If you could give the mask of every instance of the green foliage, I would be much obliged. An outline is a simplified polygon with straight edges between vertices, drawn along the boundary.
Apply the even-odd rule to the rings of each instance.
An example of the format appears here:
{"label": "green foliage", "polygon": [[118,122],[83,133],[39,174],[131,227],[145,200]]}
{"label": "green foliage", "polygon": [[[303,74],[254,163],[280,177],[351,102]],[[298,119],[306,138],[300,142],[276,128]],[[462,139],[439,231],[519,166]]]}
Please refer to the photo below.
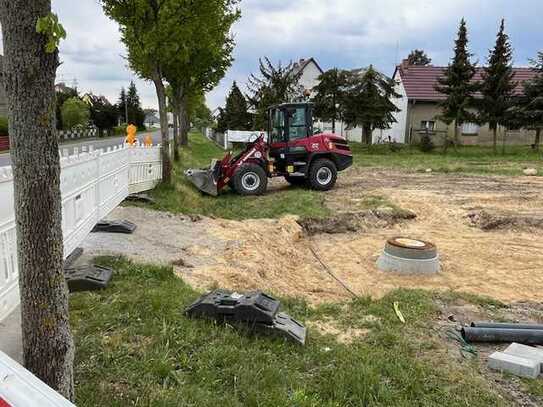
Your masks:
{"label": "green foliage", "polygon": [[[443,77],[439,78],[436,90],[445,95],[446,99],[440,104],[443,113],[439,118],[448,124],[455,122],[455,129],[467,122],[477,122],[477,117],[473,110],[476,105],[474,93],[479,90],[479,85],[472,81],[476,71],[475,64],[470,62],[471,55],[468,51],[468,41],[466,23],[462,18],[460,25],[457,38],[455,42],[454,57],[452,61],[447,68]],[[448,146],[449,142],[448,139],[444,146]]]}
{"label": "green foliage", "polygon": [[530,128],[536,130],[536,137],[534,141],[534,147],[539,148],[541,131],[543,131],[543,52],[539,52],[537,60],[532,61],[533,69],[538,73],[535,78],[524,83],[524,93],[521,97],[517,98],[515,105],[509,110],[509,114],[515,122],[515,127],[521,127]]}
{"label": "green foliage", "polygon": [[432,140],[429,132],[427,130],[427,132],[423,134],[420,141],[419,148],[422,152],[427,153],[433,151],[435,147]]}
{"label": "green foliage", "polygon": [[77,97],[72,97],[65,101],[61,109],[61,113],[64,129],[68,130],[72,129],[77,126],[87,126],[90,116],[90,112],[89,107],[87,104]]}
{"label": "green foliage", "polygon": [[61,40],[66,38],[66,32],[63,26],[59,23],[58,16],[51,12],[46,16],[42,17],[37,20],[36,27],[36,32],[44,35],[47,39],[45,50],[48,53],[52,53],[57,50]]}
{"label": "green foliage", "polygon": [[57,130],[61,130],[65,128],[64,127],[62,117],[62,107],[65,102],[69,99],[74,97],[78,97],[77,89],[75,89],[65,86],[60,86],[60,90],[56,91],[55,97],[56,113],[56,124]]}
{"label": "green foliage", "polygon": [[389,128],[392,123],[396,122],[393,114],[400,111],[397,106],[393,103],[392,98],[397,98],[402,97],[395,90],[395,84],[393,80],[386,77],[378,72],[371,66],[361,75],[357,72],[353,73],[349,76],[349,87],[346,93],[345,98],[343,116],[344,120],[348,126],[352,127],[361,126],[364,131],[363,137],[365,144],[371,144],[372,140],[372,133],[375,128],[384,129]]}
{"label": "green foliage", "polygon": [[127,104],[128,110],[128,123],[133,123],[141,130],[145,130],[144,120],[145,122],[145,114],[142,108],[140,100],[135,83],[131,80],[126,97]]}
{"label": "green foliage", "polygon": [[[311,307],[301,300],[287,298],[282,301],[285,311],[303,323],[319,320],[325,325],[331,322],[346,331],[357,329],[368,330],[368,336],[354,339],[352,344],[339,343],[335,336],[310,327],[308,343],[304,347],[276,338],[253,333],[247,328],[186,317],[182,311],[200,295],[173,272],[173,268],[136,264],[121,258],[98,258],[96,263],[115,269],[115,277],[109,287],[101,291],[72,294],[70,298],[70,316],[78,353],[75,369],[77,405],[82,407],[142,405],[147,406],[314,407],[397,406],[506,406],[508,401],[496,393],[496,387],[487,383],[472,363],[459,363],[443,356],[448,350],[432,322],[436,318],[435,294],[421,290],[397,290],[376,301],[366,297],[356,300]],[[398,302],[408,322],[404,325],[399,322],[392,308],[394,301]]]}
{"label": "green foliage", "polygon": [[416,50],[412,50],[407,59],[409,65],[418,65],[423,66],[430,65],[432,61],[424,51],[425,50],[414,49]]}
{"label": "green foliage", "polygon": [[334,68],[320,75],[318,79],[320,83],[312,90],[316,92],[312,101],[314,104],[314,112],[315,116],[324,121],[331,121],[335,126],[335,121],[340,119],[345,108],[345,102],[349,80],[349,72]]}
{"label": "green foliage", "polygon": [[248,98],[251,105],[256,111],[255,118],[255,130],[267,129],[267,109],[274,105],[288,102],[294,99],[302,97],[303,90],[299,84],[302,71],[296,71],[294,64],[292,62],[287,65],[283,65],[279,62],[277,66],[274,66],[267,56],[263,59],[259,59],[259,76],[251,74],[249,78],[249,82],[248,86],[250,93]]}
{"label": "green foliage", "polygon": [[0,116],[0,136],[7,136],[9,133],[8,118],[4,116]]}
{"label": "green foliage", "polygon": [[201,91],[198,93],[194,93],[190,95],[187,99],[187,111],[189,120],[193,125],[196,129],[200,129],[204,127],[212,126],[213,120],[211,110],[207,107],[206,103],[205,94]]}
{"label": "green foliage", "polygon": [[[499,125],[506,125],[510,119],[508,117],[509,110],[513,104],[513,94],[517,83],[513,81],[514,75],[512,63],[513,51],[507,34],[505,33],[504,20],[502,19],[495,46],[490,52],[488,59],[488,65],[483,69],[481,89],[483,97],[480,103],[480,121],[484,123],[488,123],[491,130],[496,130]],[[496,145],[496,135],[494,138],[494,145]]]}
{"label": "green foliage", "polygon": [[248,111],[247,101],[234,80],[230,93],[227,97],[225,109],[221,113],[222,116],[221,121],[221,127],[225,127],[220,131],[224,131],[228,129],[235,130],[251,130],[252,126],[252,118]]}
{"label": "green foliage", "polygon": [[117,125],[118,115],[117,107],[113,105],[103,96],[89,95],[90,113],[90,118],[93,123],[98,129],[101,134],[106,130],[110,131]]}

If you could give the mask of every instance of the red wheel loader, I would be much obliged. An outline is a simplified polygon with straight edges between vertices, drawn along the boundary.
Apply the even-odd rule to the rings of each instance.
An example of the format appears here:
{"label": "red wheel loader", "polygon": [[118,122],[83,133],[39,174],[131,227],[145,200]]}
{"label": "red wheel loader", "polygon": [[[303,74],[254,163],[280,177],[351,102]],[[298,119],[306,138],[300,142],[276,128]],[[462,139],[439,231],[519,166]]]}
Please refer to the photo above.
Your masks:
{"label": "red wheel loader", "polygon": [[312,104],[308,103],[290,103],[271,107],[268,111],[268,137],[261,136],[247,145],[243,151],[235,156],[229,153],[221,160],[213,160],[210,167],[203,169],[189,169],[185,173],[189,180],[202,192],[215,196],[227,185],[241,195],[257,195],[266,192],[268,178],[283,177],[292,185],[306,185],[312,189],[324,191],[329,190],[335,185],[338,172],[344,170],[352,165],[353,157],[347,141],[338,135],[328,134],[313,130]]}

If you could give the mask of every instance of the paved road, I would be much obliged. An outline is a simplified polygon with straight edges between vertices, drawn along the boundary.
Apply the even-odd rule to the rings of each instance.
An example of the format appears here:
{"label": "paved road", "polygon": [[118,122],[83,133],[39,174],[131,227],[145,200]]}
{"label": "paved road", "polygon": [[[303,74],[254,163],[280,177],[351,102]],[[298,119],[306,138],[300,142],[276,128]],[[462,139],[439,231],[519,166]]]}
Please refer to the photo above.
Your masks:
{"label": "paved road", "polygon": [[[112,137],[104,139],[96,139],[76,141],[70,141],[60,144],[60,150],[68,149],[69,154],[73,154],[76,147],[80,153],[85,145],[87,149],[92,145],[96,149],[111,147],[122,144],[125,138],[123,135],[118,137]],[[0,153],[0,167],[11,165],[10,153]],[[149,134],[152,134],[154,144],[159,144],[161,140],[160,132],[159,130],[155,130]],[[139,133],[138,137],[142,142],[143,137],[146,133]]]}

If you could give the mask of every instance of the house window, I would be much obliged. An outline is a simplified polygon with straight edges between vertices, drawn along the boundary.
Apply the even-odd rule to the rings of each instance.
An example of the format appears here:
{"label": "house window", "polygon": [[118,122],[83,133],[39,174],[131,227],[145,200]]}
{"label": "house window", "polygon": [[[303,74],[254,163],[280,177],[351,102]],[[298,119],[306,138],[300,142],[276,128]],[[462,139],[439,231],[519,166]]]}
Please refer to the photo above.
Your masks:
{"label": "house window", "polygon": [[435,121],[429,121],[423,120],[425,121],[421,121],[421,129],[423,130],[434,131],[435,129]]}
{"label": "house window", "polygon": [[474,123],[463,123],[462,128],[462,134],[467,135],[478,135],[479,133],[480,127],[478,124]]}

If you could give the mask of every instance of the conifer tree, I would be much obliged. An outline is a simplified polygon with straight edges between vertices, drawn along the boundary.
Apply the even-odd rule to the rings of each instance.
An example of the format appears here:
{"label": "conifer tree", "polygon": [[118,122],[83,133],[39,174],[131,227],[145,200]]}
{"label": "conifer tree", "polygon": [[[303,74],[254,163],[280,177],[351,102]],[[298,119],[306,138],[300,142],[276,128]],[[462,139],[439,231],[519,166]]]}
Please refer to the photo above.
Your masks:
{"label": "conifer tree", "polygon": [[393,114],[401,110],[393,103],[392,99],[402,97],[395,90],[394,81],[377,72],[371,65],[364,74],[355,73],[350,75],[349,88],[345,96],[344,119],[346,123],[349,127],[361,126],[363,129],[363,143],[368,145],[372,143],[372,134],[374,129],[384,129],[389,128],[392,123],[397,122]]}
{"label": "conifer tree", "polygon": [[447,96],[446,98],[440,105],[442,112],[441,119],[449,125],[453,123],[454,129],[454,140],[450,141],[447,135],[444,145],[444,152],[446,152],[451,142],[456,146],[458,139],[459,127],[468,122],[473,122],[477,120],[476,114],[474,113],[475,103],[474,94],[479,88],[479,84],[472,82],[476,71],[476,65],[470,61],[471,55],[468,50],[468,40],[466,22],[462,18],[454,48],[454,56],[451,62],[445,71],[444,76],[438,79],[437,91]]}
{"label": "conifer tree", "polygon": [[499,31],[497,35],[495,47],[490,52],[488,59],[488,66],[484,68],[482,76],[483,80],[481,86],[481,90],[483,97],[481,101],[480,112],[481,121],[488,124],[493,133],[493,144],[494,152],[497,153],[497,139],[498,127],[506,125],[507,119],[507,111],[512,105],[515,88],[517,84],[514,81],[514,74],[512,64],[512,58],[513,50],[508,36],[505,32],[504,20],[502,19]]}
{"label": "conifer tree", "polygon": [[349,74],[345,71],[334,68],[324,73],[319,76],[319,84],[313,89],[316,93],[313,99],[315,116],[322,120],[326,121],[330,120],[332,123],[332,132],[335,133],[335,121],[341,118],[341,112],[344,106],[346,88]]}
{"label": "conifer tree", "polygon": [[517,120],[519,124],[517,127],[525,127],[536,131],[533,147],[538,150],[541,142],[541,134],[543,130],[543,52],[539,52],[537,59],[532,61],[533,69],[538,73],[536,77],[531,80],[524,83],[524,93],[522,97],[517,98],[517,104],[511,110],[512,114]]}
{"label": "conifer tree", "polygon": [[225,116],[226,126],[232,130],[251,130],[251,117],[248,111],[247,102],[244,95],[243,95],[236,82],[234,81],[230,92],[226,100],[225,113],[224,111]]}
{"label": "conifer tree", "polygon": [[425,66],[431,64],[432,60],[428,56],[423,50],[416,49],[412,51],[411,52],[407,58],[409,65],[416,65]]}

